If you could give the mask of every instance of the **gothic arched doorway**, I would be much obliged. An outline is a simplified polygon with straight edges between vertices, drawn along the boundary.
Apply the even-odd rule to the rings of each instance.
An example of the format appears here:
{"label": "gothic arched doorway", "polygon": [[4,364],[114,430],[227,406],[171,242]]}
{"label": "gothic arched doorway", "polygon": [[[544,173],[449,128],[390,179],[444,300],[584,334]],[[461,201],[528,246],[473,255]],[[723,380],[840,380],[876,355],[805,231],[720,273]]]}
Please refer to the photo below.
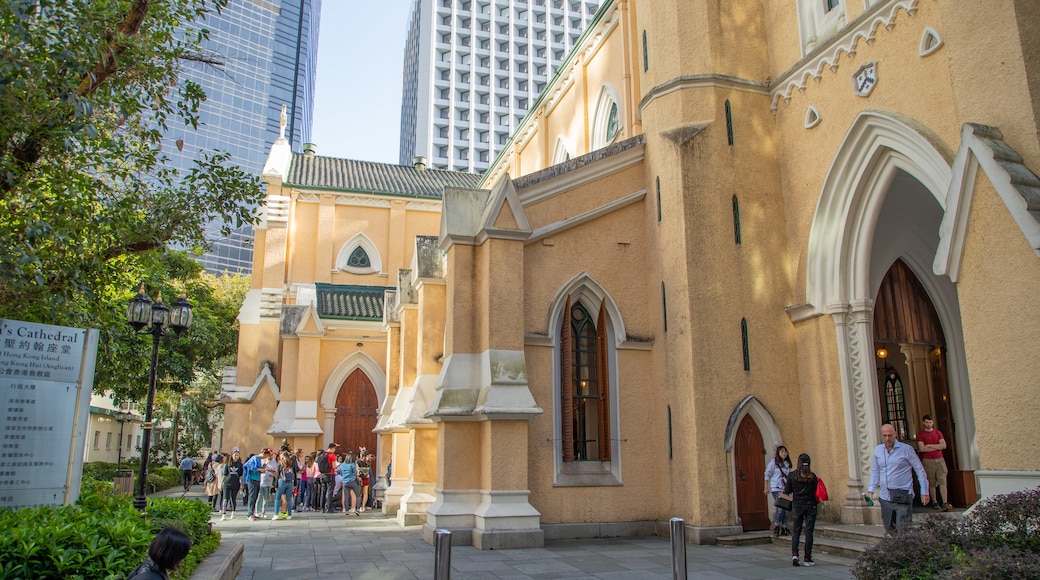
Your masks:
{"label": "gothic arched doorway", "polygon": [[768,500],[763,492],[763,482],[762,475],[765,471],[765,451],[762,435],[754,419],[749,415],[745,415],[735,433],[734,446],[734,463],[737,505],[737,512],[744,531],[765,530],[769,528]]}
{"label": "gothic arched doorway", "polygon": [[378,401],[374,386],[365,372],[358,368],[349,375],[340,388],[336,400],[336,411],[334,431],[334,441],[340,445],[340,452],[351,451],[355,452],[364,445],[370,452],[375,453],[377,441],[377,434],[373,432],[377,422]]}
{"label": "gothic arched doorway", "polygon": [[916,275],[906,263],[898,258],[885,274],[875,300],[873,322],[881,421],[894,426],[900,440],[916,447],[916,434],[921,430],[921,417],[927,413],[934,418],[936,428],[943,433],[947,446],[943,453],[948,469],[949,498],[943,499],[961,507],[974,501],[975,487],[964,483],[971,479],[971,472],[959,470],[956,443],[956,427],[951,406],[949,385],[947,380],[946,339],[934,304]]}

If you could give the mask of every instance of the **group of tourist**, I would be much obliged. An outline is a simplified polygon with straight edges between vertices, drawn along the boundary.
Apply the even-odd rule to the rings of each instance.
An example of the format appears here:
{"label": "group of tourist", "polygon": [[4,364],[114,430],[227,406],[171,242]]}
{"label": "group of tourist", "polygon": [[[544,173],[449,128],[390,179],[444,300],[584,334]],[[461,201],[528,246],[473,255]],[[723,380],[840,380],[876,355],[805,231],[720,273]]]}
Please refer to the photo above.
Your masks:
{"label": "group of tourist", "polygon": [[[889,423],[881,427],[881,444],[876,447],[872,456],[870,483],[864,498],[872,506],[874,500],[880,500],[883,524],[887,532],[894,532],[898,526],[911,521],[914,496],[912,474],[916,473],[921,492],[921,503],[926,506],[930,503],[933,484],[937,493],[936,509],[949,512],[953,507],[948,503],[947,486],[947,469],[941,453],[947,446],[942,433],[935,429],[933,419],[929,414],[922,418],[923,429],[917,436],[917,449],[897,440],[895,428]],[[811,471],[811,457],[805,453],[800,454],[796,462],[791,462],[788,449],[781,445],[776,447],[774,456],[765,469],[765,494],[771,494],[776,508],[773,523],[773,534],[777,536],[791,535],[792,562],[794,566],[814,566],[812,555],[814,532],[818,504],[826,498],[826,491],[816,474]],[[803,526],[805,534],[804,558],[799,561],[799,548]],[[793,532],[788,526],[788,511],[793,525]],[[916,456],[919,451],[924,456],[924,462]],[[946,495],[947,503],[943,503],[940,494]]]}
{"label": "group of tourist", "polygon": [[[203,466],[206,494],[214,512],[220,512],[222,520],[233,519],[238,509],[239,494],[246,505],[246,517],[251,521],[268,517],[268,508],[271,508],[270,520],[291,519],[293,512],[321,511],[327,513],[338,511],[359,515],[367,509],[377,509],[381,507],[372,492],[372,486],[377,479],[374,468],[375,456],[362,446],[356,455],[352,452],[338,454],[338,444],[330,443],[327,450],[318,450],[306,456],[300,447],[293,452],[264,449],[243,460],[240,448],[234,447],[229,455],[216,451],[207,457]],[[390,466],[388,462],[386,476],[389,484]]]}

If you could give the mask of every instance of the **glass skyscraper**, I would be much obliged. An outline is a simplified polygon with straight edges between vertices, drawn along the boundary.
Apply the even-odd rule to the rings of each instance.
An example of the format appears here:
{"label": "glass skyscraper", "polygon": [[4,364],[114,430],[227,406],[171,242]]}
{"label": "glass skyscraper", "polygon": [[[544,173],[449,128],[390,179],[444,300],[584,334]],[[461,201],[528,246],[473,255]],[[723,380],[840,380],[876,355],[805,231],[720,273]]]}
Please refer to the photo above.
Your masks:
{"label": "glass skyscraper", "polygon": [[[201,45],[203,56],[223,64],[217,65],[193,61],[183,63],[183,77],[200,83],[208,98],[201,106],[199,130],[173,127],[167,132],[164,148],[177,167],[188,169],[200,151],[221,150],[232,154],[232,162],[251,174],[260,175],[271,145],[279,135],[281,109],[284,104],[288,108],[286,136],[294,150],[299,151],[311,138],[321,0],[231,0],[222,12],[208,15],[204,26],[210,30],[209,39]],[[211,224],[212,250],[199,258],[209,272],[251,272],[253,227],[243,226],[227,237],[220,235],[220,223]]]}

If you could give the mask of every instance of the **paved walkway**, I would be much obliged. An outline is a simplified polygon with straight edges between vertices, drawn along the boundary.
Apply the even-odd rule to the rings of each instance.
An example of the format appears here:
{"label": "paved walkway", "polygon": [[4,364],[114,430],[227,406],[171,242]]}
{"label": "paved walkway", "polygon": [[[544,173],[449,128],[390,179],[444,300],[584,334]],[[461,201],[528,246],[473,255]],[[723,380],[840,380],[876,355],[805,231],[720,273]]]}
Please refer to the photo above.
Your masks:
{"label": "paved walkway", "polygon": [[[358,517],[307,512],[294,514],[293,520],[248,520],[240,510],[233,520],[221,521],[218,513],[213,519],[214,529],[222,533],[224,542],[245,542],[245,561],[238,580],[296,580],[316,578],[383,579],[433,579],[434,547],[422,540],[420,527],[402,527],[379,512],[367,512]],[[452,579],[516,579],[541,578],[617,579],[672,578],[670,539],[648,537],[584,540],[550,541],[542,548],[481,551],[469,546],[453,546],[451,558]],[[814,578],[849,579],[852,560],[816,551],[816,567],[791,567],[789,552],[781,546],[763,545],[742,547],[686,546],[688,578],[723,579]],[[180,490],[170,491],[163,495],[181,496]],[[200,497],[193,490],[186,497]]]}

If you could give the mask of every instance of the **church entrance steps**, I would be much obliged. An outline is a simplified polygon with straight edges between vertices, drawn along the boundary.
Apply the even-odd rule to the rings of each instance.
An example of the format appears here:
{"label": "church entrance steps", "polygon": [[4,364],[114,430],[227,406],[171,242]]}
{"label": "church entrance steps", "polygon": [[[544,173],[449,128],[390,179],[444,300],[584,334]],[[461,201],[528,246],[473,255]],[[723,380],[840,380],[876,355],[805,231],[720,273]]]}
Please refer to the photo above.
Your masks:
{"label": "church entrance steps", "polygon": [[[817,523],[814,536],[814,554],[818,552],[855,559],[864,553],[866,549],[878,543],[885,535],[883,527],[879,525],[841,524]],[[775,544],[790,546],[790,536],[771,537],[771,541]],[[804,536],[800,544],[800,550],[804,552]]]}
{"label": "church entrance steps", "polygon": [[[879,542],[884,535],[882,526],[867,525],[817,523],[814,540],[814,551],[849,558],[856,559],[869,547]],[[740,546],[771,543],[780,546],[790,546],[790,536],[775,537],[771,531],[765,530],[717,537],[718,545]],[[800,544],[804,548],[804,537]]]}

